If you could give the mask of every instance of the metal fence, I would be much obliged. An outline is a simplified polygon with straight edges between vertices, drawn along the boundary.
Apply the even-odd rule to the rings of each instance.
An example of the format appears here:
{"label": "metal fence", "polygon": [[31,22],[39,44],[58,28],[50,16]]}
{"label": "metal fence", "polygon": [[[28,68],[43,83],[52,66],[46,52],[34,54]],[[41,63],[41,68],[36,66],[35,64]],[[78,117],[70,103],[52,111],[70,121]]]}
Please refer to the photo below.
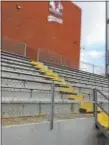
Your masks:
{"label": "metal fence", "polygon": [[109,137],[108,131],[109,129],[109,98],[100,91],[96,89],[94,89],[94,100],[95,104],[94,102],[95,120],[96,125],[100,130],[100,131],[108,137]]}
{"label": "metal fence", "polygon": [[92,64],[85,62],[81,61],[80,64],[80,70],[92,73],[94,74],[105,75],[105,67],[100,66],[93,64]]}
{"label": "metal fence", "polygon": [[37,60],[39,61],[47,63],[52,63],[50,64],[56,65],[65,66],[71,68],[75,68],[76,70],[76,65],[75,67],[71,60],[62,55],[59,54],[50,50],[39,48],[38,47]]}
{"label": "metal fence", "polygon": [[3,37],[1,41],[2,42],[1,45],[1,49],[4,51],[9,51],[9,52],[24,56],[26,56],[26,47],[27,45],[25,43],[18,41],[13,40],[6,37]]}
{"label": "metal fence", "polygon": [[81,61],[80,63],[80,67],[78,68],[76,68],[72,61],[64,56],[58,54],[49,50],[44,49],[40,48],[39,47],[37,54],[37,60],[43,62],[47,63],[51,63],[53,65],[60,65],[60,67],[63,66],[70,68],[77,69],[84,71],[89,72],[94,74],[105,75],[105,68],[94,64],[92,64],[85,62]]}
{"label": "metal fence", "polygon": [[13,40],[6,37],[3,37],[2,40],[2,50],[8,51],[19,55],[26,56],[27,56],[35,60],[47,63],[51,63],[53,65],[58,66],[56,65],[64,66],[70,68],[77,69],[88,72],[96,74],[105,75],[105,68],[104,68],[100,66],[98,66],[94,64],[90,64],[86,62],[82,62],[81,60],[80,65],[80,66],[78,69],[74,64],[72,61],[72,60],[69,59],[64,56],[60,55],[57,53],[50,50],[40,48],[36,49],[33,49],[27,46],[25,43],[18,41]]}

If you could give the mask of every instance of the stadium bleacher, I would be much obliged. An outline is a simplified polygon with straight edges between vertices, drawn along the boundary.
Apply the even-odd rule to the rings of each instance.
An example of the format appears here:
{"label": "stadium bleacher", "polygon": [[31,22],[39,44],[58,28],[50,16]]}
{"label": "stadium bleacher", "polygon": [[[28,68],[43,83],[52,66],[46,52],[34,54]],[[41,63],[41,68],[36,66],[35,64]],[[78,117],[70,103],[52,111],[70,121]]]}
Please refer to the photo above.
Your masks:
{"label": "stadium bleacher", "polygon": [[[71,70],[59,67],[54,67],[50,65],[46,65],[45,69],[50,69],[49,73],[44,73],[44,69],[41,70],[33,65],[29,58],[13,54],[12,53],[2,52],[1,58],[2,78],[2,116],[4,117],[27,116],[32,116],[37,114],[41,111],[42,114],[49,113],[50,111],[51,98],[52,82],[53,78],[50,76],[54,71],[56,80],[54,80],[55,84],[55,113],[60,113],[64,112],[69,113],[76,113],[78,112],[80,108],[80,104],[77,102],[83,97],[87,100],[93,100],[93,89],[95,88],[101,90],[107,97],[108,95],[108,79],[102,76],[91,74],[86,72]],[[40,111],[40,103],[42,108]],[[73,94],[73,92],[75,93],[76,92],[78,94]],[[62,85],[60,79],[64,85]],[[100,97],[99,95],[99,99],[103,99]],[[78,96],[78,99],[75,98]],[[68,86],[65,85],[70,85]]]}

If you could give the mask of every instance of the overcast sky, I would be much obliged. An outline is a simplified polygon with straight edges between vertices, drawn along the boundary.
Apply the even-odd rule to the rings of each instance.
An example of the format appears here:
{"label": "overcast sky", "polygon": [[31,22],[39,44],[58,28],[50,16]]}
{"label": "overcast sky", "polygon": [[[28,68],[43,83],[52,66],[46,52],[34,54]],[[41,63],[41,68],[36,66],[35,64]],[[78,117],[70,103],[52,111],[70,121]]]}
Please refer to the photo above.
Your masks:
{"label": "overcast sky", "polygon": [[82,19],[81,36],[81,44],[85,49],[86,50],[82,50],[81,56],[81,60],[84,61],[95,64],[102,66],[106,66],[104,65],[105,63],[105,2],[72,2],[74,3],[80,7],[82,11]]}

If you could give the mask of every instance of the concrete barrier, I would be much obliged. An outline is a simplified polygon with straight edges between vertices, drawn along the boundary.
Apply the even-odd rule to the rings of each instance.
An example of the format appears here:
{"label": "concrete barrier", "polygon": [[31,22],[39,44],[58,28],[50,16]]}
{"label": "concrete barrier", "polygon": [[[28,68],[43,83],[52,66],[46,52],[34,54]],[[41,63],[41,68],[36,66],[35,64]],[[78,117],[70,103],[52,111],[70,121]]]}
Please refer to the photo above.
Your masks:
{"label": "concrete barrier", "polygon": [[78,119],[72,119],[61,121],[57,121],[54,123],[54,127],[53,130],[50,130],[50,123],[48,122],[39,123],[31,124],[20,125],[10,126],[3,126],[2,129],[2,145],[97,145],[97,141],[96,136],[97,130],[96,132],[94,122],[94,118],[82,118]]}
{"label": "concrete barrier", "polygon": [[[42,115],[45,114],[50,114],[51,112],[51,103],[50,101],[46,102],[35,102],[35,100],[33,104],[33,102],[23,103],[2,103],[2,117],[6,118],[7,117],[16,117],[20,116],[18,117],[25,116],[34,116],[38,114]],[[71,102],[67,103],[67,102],[65,103],[61,101],[58,101],[58,99],[54,106],[54,112],[59,115],[59,114],[63,114],[65,115],[74,113],[78,113],[79,107],[80,105],[77,103],[69,103]]]}

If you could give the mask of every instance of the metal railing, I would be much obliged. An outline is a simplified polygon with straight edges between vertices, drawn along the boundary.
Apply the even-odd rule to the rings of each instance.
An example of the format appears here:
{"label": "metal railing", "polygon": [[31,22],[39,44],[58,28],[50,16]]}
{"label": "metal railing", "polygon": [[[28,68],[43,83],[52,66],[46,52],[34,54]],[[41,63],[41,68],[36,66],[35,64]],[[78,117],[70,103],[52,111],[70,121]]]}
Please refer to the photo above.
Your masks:
{"label": "metal railing", "polygon": [[[94,103],[95,101],[94,106],[94,113],[96,126],[99,128],[102,133],[108,137],[109,137],[108,131],[109,129],[109,98],[100,91],[96,89],[93,90],[94,94],[93,97],[94,95]],[[104,114],[106,118],[106,121],[104,117],[103,120],[104,118],[104,122],[102,119],[101,122],[99,116],[100,114],[100,113],[104,113]],[[98,108],[102,110],[99,112],[98,109]]]}
{"label": "metal railing", "polygon": [[13,53],[24,56],[26,56],[26,49],[27,45],[23,42],[12,40],[14,39],[10,39],[7,37],[3,37],[1,41],[2,43],[1,44],[1,48],[4,52],[5,51]]}
{"label": "metal railing", "polygon": [[95,74],[104,75],[105,75],[105,68],[104,67],[93,64],[92,64],[85,62],[81,61],[80,64],[80,70],[81,70]]}
{"label": "metal railing", "polygon": [[45,63],[49,63],[49,62],[55,65],[66,66],[70,68],[74,68],[72,61],[64,56],[50,50],[39,48],[38,47],[37,60]]}
{"label": "metal railing", "polygon": [[104,68],[100,66],[98,66],[94,64],[90,64],[86,62],[81,61],[80,64],[79,68],[77,68],[73,62],[69,59],[64,56],[50,50],[40,48],[34,49],[31,48],[27,46],[28,45],[22,42],[18,41],[17,41],[10,39],[7,37],[3,37],[2,40],[2,49],[3,51],[7,51],[20,55],[29,57],[35,60],[40,61],[46,63],[50,63],[55,66],[60,65],[60,67],[65,66],[63,67],[71,68],[84,71],[87,72],[93,73],[94,74],[105,75],[105,68]]}
{"label": "metal railing", "polygon": [[89,72],[94,74],[105,75],[105,68],[94,64],[92,64],[85,62],[81,61],[80,64],[79,68],[73,64],[72,60],[69,59],[64,56],[58,54],[50,50],[42,49],[43,48],[38,48],[37,56],[37,60],[45,63],[49,63],[55,66],[60,65],[60,67],[66,67],[74,69],[77,69],[82,71]]}

